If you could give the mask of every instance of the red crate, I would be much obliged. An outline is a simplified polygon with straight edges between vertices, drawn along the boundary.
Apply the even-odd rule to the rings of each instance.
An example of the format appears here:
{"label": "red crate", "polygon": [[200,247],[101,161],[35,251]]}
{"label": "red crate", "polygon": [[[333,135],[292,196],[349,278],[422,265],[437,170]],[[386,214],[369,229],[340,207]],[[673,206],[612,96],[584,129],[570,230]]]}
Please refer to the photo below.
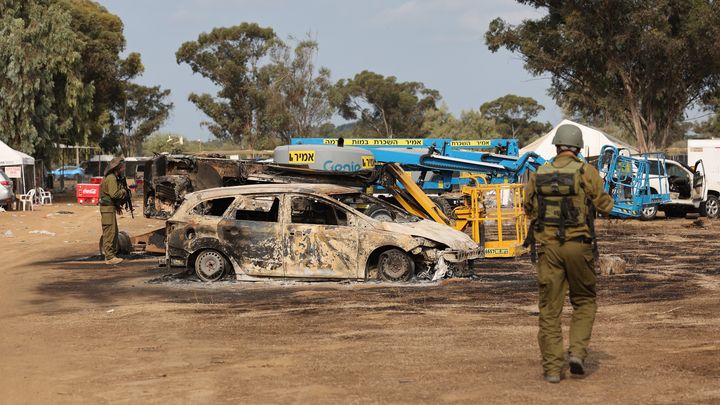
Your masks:
{"label": "red crate", "polygon": [[76,184],[76,196],[78,204],[92,204],[97,205],[99,201],[100,195],[100,184]]}
{"label": "red crate", "polygon": [[105,177],[91,177],[90,180],[90,184],[101,184],[104,178]]}

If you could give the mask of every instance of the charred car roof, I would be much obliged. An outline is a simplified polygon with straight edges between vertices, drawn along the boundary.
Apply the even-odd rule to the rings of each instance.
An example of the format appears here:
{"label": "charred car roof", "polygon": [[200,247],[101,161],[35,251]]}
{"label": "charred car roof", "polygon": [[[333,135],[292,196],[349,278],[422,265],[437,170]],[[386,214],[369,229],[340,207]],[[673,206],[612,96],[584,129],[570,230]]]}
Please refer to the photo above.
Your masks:
{"label": "charred car roof", "polygon": [[198,191],[187,195],[185,199],[199,199],[214,198],[238,195],[246,194],[265,193],[295,193],[324,194],[328,195],[339,194],[354,193],[359,192],[359,190],[347,187],[330,184],[321,184],[302,183],[298,184],[278,184],[256,185],[246,185],[240,186],[215,188]]}

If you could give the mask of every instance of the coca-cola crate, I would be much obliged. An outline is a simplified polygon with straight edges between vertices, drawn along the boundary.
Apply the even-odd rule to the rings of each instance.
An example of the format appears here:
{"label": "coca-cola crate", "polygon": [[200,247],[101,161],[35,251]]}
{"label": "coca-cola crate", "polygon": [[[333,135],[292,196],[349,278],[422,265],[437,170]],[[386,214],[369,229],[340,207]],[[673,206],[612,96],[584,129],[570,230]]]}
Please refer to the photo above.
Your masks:
{"label": "coca-cola crate", "polygon": [[91,177],[90,180],[90,184],[101,184],[104,178],[104,177],[99,176],[101,177]]}
{"label": "coca-cola crate", "polygon": [[100,193],[100,184],[76,184],[76,196],[78,204],[92,204],[96,205],[99,203]]}

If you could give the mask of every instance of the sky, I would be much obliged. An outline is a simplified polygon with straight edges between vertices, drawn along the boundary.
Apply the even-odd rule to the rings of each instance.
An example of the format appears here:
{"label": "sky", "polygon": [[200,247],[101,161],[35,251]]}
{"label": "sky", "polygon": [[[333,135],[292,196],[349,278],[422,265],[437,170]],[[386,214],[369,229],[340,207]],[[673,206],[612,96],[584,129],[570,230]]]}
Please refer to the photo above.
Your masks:
{"label": "sky", "polygon": [[[126,52],[141,52],[145,73],[135,81],[145,85],[158,85],[172,91],[171,100],[175,107],[170,117],[160,131],[177,133],[192,139],[208,140],[213,138],[200,122],[209,119],[187,99],[191,92],[214,94],[217,90],[208,79],[193,73],[186,64],[178,65],[174,54],[183,42],[196,40],[199,34],[217,27],[238,25],[243,22],[255,22],[262,26],[271,27],[282,40],[292,36],[303,39],[308,33],[318,41],[319,49],[316,65],[330,68],[333,81],[351,77],[364,70],[397,77],[398,81],[417,81],[439,91],[450,111],[457,116],[463,110],[477,109],[483,103],[508,94],[533,97],[547,109],[538,118],[556,125],[563,117],[562,111],[547,94],[550,78],[532,76],[524,70],[521,57],[503,50],[492,54],[483,41],[490,20],[500,17],[511,23],[518,23],[525,19],[542,17],[542,12],[511,0],[305,0],[99,0],[110,12],[119,16],[125,24]],[[345,122],[339,117],[333,117],[333,123],[340,124]]]}

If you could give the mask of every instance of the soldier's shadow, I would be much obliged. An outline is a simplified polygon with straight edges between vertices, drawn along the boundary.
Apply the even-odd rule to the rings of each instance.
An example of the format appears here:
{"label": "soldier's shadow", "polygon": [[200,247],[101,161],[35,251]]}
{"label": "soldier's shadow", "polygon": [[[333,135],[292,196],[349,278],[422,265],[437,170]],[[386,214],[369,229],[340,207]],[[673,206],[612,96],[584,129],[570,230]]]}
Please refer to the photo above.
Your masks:
{"label": "soldier's shadow", "polygon": [[614,360],[615,356],[601,350],[594,350],[590,349],[588,352],[588,356],[585,360],[585,378],[589,377],[601,368],[603,363]]}

